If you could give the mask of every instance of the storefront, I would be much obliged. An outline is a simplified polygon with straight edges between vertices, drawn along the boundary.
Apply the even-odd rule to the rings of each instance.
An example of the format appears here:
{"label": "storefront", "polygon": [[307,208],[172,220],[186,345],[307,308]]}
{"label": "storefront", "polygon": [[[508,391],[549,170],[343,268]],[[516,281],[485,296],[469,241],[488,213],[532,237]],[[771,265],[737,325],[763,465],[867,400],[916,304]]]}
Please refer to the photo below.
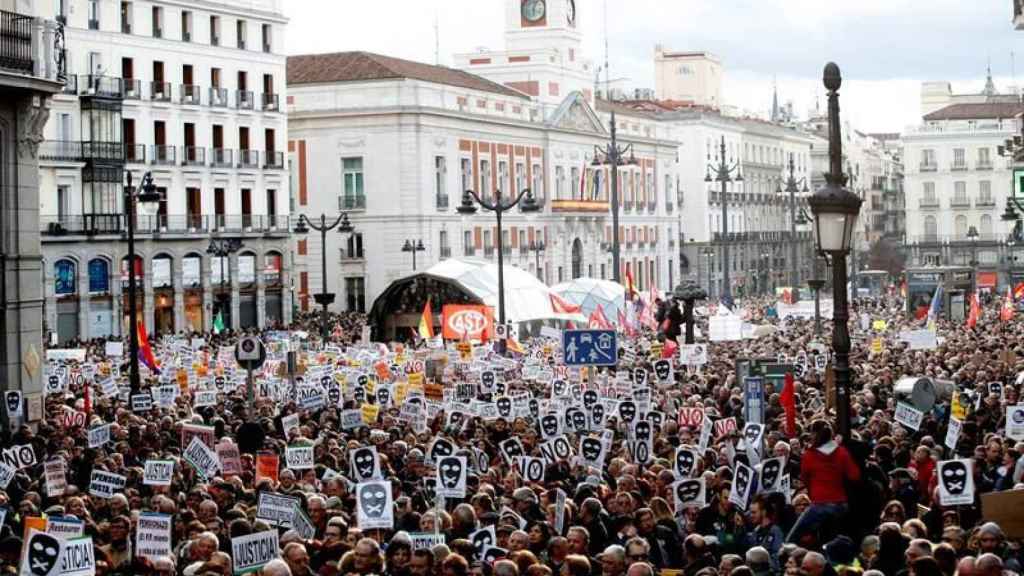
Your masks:
{"label": "storefront", "polygon": [[913,317],[921,318],[926,317],[937,288],[942,285],[940,304],[940,317],[954,321],[959,321],[965,319],[969,308],[970,296],[975,290],[975,279],[973,269],[965,267],[928,267],[907,270],[907,313]]}
{"label": "storefront", "polygon": [[222,325],[229,329],[232,325],[232,318],[230,268],[230,257],[214,256],[210,260],[210,267],[211,289],[213,293],[213,325],[217,326],[217,319],[219,315]]}
{"label": "storefront", "polygon": [[979,292],[983,294],[988,293],[993,293],[997,291],[998,281],[998,272],[995,270],[977,270],[977,288]]}
{"label": "storefront", "polygon": [[265,310],[265,319],[264,326],[272,326],[283,322],[282,274],[282,256],[278,253],[268,253],[265,257],[264,277],[263,281],[265,288],[264,306]]}
{"label": "storefront", "polygon": [[79,338],[79,300],[77,292],[77,266],[74,261],[67,259],[60,259],[54,265],[54,274],[55,282],[54,289],[56,300],[57,328],[57,335],[59,343],[63,343]]}
{"label": "storefront", "polygon": [[89,298],[88,333],[90,338],[102,338],[114,335],[114,321],[113,298],[110,291],[110,262],[103,258],[93,258],[88,265]]}
{"label": "storefront", "polygon": [[175,295],[172,276],[173,260],[168,255],[161,255],[154,258],[152,262],[152,283],[154,298],[154,334],[173,334],[175,330],[175,322],[174,305]]}
{"label": "storefront", "polygon": [[202,257],[195,254],[189,254],[182,259],[182,288],[184,292],[183,302],[184,306],[184,320],[186,324],[185,329],[189,331],[198,332],[204,332],[203,298],[201,272]]}
{"label": "storefront", "polygon": [[238,258],[239,282],[239,328],[245,329],[258,327],[256,283],[256,258],[254,253],[240,254]]}

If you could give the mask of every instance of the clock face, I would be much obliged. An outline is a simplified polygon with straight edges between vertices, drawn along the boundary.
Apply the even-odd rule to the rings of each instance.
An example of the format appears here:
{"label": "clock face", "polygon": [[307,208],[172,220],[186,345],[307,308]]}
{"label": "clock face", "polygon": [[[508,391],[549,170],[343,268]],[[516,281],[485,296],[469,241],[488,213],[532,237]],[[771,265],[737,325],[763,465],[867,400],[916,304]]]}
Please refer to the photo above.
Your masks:
{"label": "clock face", "polygon": [[545,1],[543,0],[525,0],[522,6],[522,14],[525,19],[530,22],[537,22],[545,17],[546,10]]}
{"label": "clock face", "polygon": [[566,13],[567,21],[568,25],[574,27],[576,24],[576,9],[575,0],[566,0]]}

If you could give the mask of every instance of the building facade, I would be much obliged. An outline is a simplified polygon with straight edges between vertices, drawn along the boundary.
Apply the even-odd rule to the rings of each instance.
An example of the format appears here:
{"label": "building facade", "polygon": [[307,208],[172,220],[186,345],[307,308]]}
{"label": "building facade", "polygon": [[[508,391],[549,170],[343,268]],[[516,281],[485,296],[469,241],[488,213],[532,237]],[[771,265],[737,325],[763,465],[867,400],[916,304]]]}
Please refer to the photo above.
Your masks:
{"label": "building facade", "polygon": [[0,0],[0,112],[0,182],[3,192],[3,207],[0,213],[4,233],[0,238],[3,281],[3,313],[0,317],[0,328],[4,341],[0,351],[0,390],[22,390],[26,404],[26,415],[31,419],[42,418],[42,399],[41,374],[43,357],[42,313],[43,307],[41,286],[42,260],[38,227],[39,163],[40,143],[50,115],[53,95],[61,89],[64,73],[63,26],[58,22],[52,3],[42,3],[29,0]]}
{"label": "building facade", "polygon": [[[40,154],[40,220],[45,267],[46,325],[59,341],[121,335],[127,313],[127,255],[124,189],[128,172],[136,185],[150,172],[163,200],[138,216],[136,245],[142,315],[151,334],[210,330],[218,314],[226,327],[240,328],[288,322],[292,313],[289,240],[290,201],[286,159],[284,17],[280,0],[160,1],[65,0],[60,4],[67,21],[69,79],[62,93],[55,97]],[[217,256],[213,244],[240,240],[240,249],[226,256]]]}
{"label": "building facade", "polygon": [[695,105],[722,109],[722,77],[723,71],[721,61],[716,55],[701,51],[688,52],[668,51],[660,44],[655,46],[655,99],[665,101],[686,102]]}

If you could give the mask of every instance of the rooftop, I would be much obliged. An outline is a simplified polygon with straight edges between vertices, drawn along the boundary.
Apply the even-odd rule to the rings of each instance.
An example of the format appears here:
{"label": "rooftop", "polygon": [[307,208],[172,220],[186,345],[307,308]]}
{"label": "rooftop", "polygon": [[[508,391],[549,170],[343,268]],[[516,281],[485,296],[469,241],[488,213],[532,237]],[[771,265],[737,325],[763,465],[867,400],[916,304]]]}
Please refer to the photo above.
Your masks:
{"label": "rooftop", "polygon": [[959,103],[947,106],[924,116],[922,120],[929,121],[954,120],[1001,119],[1011,119],[1024,112],[1024,104],[1016,102],[1009,102]]}
{"label": "rooftop", "polygon": [[287,82],[289,86],[343,82],[394,79],[412,79],[498,94],[516,98],[529,99],[526,95],[514,89],[467,72],[363,51],[352,51],[335,53],[289,56],[287,60]]}

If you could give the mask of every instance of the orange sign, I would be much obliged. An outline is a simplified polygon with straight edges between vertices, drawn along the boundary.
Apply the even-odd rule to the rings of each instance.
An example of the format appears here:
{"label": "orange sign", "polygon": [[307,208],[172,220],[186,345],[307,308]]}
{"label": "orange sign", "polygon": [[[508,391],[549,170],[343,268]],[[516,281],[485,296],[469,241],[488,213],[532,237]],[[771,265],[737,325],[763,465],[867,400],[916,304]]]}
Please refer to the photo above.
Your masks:
{"label": "orange sign", "polygon": [[459,340],[465,339],[486,341],[490,339],[493,332],[493,313],[491,307],[479,305],[445,305],[442,310],[443,334],[444,339]]}
{"label": "orange sign", "polygon": [[276,486],[278,482],[279,456],[273,453],[259,453],[256,459],[256,480],[257,484],[263,478],[268,478],[272,480]]}

